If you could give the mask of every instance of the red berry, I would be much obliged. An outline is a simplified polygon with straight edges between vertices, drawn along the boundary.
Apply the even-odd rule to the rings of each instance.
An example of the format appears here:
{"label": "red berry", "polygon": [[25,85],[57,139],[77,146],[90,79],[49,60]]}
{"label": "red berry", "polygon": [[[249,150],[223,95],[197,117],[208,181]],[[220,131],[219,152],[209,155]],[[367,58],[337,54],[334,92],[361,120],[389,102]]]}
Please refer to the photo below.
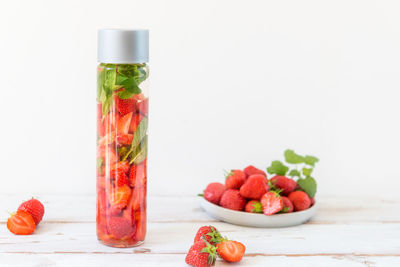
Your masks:
{"label": "red berry", "polygon": [[203,226],[199,228],[194,239],[194,243],[196,243],[197,241],[201,241],[203,240],[203,236],[206,240],[206,241],[212,244],[215,244],[221,242],[223,239],[221,235],[218,231],[214,226]]}
{"label": "red berry", "polygon": [[284,213],[288,213],[293,212],[294,207],[293,206],[292,202],[289,200],[290,199],[284,196],[281,196],[283,204],[282,212]]}
{"label": "red berry", "polygon": [[268,182],[265,176],[259,174],[255,174],[248,177],[245,183],[241,186],[240,190],[240,194],[244,197],[250,199],[259,199],[269,190],[268,183]]}
{"label": "red berry", "polygon": [[219,256],[226,261],[231,262],[239,262],[242,258],[244,255],[246,247],[241,243],[237,241],[232,241],[228,240],[226,241],[222,241],[221,243],[217,244],[217,251]]}
{"label": "red berry", "polygon": [[36,225],[39,224],[43,217],[44,213],[44,207],[42,203],[38,200],[33,198],[29,200],[24,202],[19,206],[18,211],[23,211],[27,212],[32,215],[33,220],[34,220]]}
{"label": "red berry", "polygon": [[239,170],[233,170],[226,176],[225,185],[226,189],[238,189],[243,185],[246,180],[246,177],[243,171]]}
{"label": "red berry", "polygon": [[119,117],[117,121],[117,133],[120,134],[124,134],[122,135],[128,134],[131,122],[132,116],[132,114],[134,113],[130,112],[124,115]]}
{"label": "red berry", "polygon": [[315,198],[313,197],[314,198],[310,198],[310,206],[313,206],[315,202]]}
{"label": "red berry", "polygon": [[271,215],[276,213],[282,210],[283,204],[282,200],[279,194],[273,191],[270,191],[263,195],[260,201],[263,207],[263,213],[266,215]]}
{"label": "red berry", "polygon": [[130,220],[123,217],[111,217],[108,222],[107,227],[109,233],[114,236],[115,239],[120,239],[129,237],[133,235],[136,229],[135,230],[135,225],[132,225]]}
{"label": "red berry", "polygon": [[267,177],[266,173],[263,171],[251,165],[248,166],[243,170],[247,177],[248,177],[255,174],[260,174],[266,177]]}
{"label": "red berry", "polygon": [[225,186],[223,184],[219,183],[210,183],[206,188],[203,193],[205,199],[214,204],[218,205],[225,190]]}
{"label": "red berry", "polygon": [[292,179],[288,178],[284,176],[277,176],[279,175],[272,177],[270,180],[273,185],[282,190],[281,194],[283,195],[287,195],[295,190],[296,186],[297,186],[297,182]]}
{"label": "red berry", "polygon": [[251,200],[246,204],[245,209],[246,212],[255,213],[261,213],[263,212],[262,208],[262,204],[259,201],[255,200]]}
{"label": "red berry", "polygon": [[239,190],[233,189],[229,189],[224,192],[224,193],[221,198],[220,202],[220,206],[230,209],[234,210],[241,211],[244,209],[246,202],[245,198],[243,198],[240,194]]}
{"label": "red berry", "polygon": [[296,211],[301,211],[309,208],[311,204],[311,201],[309,197],[305,192],[301,191],[296,191],[291,193],[290,193],[288,197],[293,204],[295,212]]}
{"label": "red berry", "polygon": [[131,112],[135,112],[135,108],[136,102],[134,98],[134,97],[127,99],[120,99],[118,95],[115,95],[115,104],[117,109],[122,116]]}
{"label": "red berry", "polygon": [[192,246],[191,246],[187,255],[186,254],[185,262],[189,265],[197,267],[208,267],[213,265],[216,259],[216,247],[213,246],[207,242],[207,243],[203,240],[195,242]]}
{"label": "red berry", "polygon": [[11,215],[11,216],[7,221],[7,227],[9,231],[17,235],[29,235],[33,233],[36,227],[35,221],[34,220],[31,214],[22,210],[18,210],[15,214]]}

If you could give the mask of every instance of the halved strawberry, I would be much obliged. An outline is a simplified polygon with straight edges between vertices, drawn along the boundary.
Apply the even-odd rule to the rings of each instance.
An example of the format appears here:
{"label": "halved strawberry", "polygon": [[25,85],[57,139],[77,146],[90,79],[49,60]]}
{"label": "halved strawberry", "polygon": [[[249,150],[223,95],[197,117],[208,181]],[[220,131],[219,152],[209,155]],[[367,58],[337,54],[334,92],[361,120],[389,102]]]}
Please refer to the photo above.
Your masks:
{"label": "halved strawberry", "polygon": [[134,133],[136,130],[140,122],[144,116],[142,114],[138,113],[137,113],[133,115],[131,121],[129,129],[129,133]]}
{"label": "halved strawberry", "polygon": [[146,160],[141,163],[137,165],[132,165],[130,170],[129,177],[131,187],[138,187],[140,188],[146,185],[147,179],[147,174],[146,170],[147,168],[146,164]]}
{"label": "halved strawberry", "polygon": [[120,134],[128,134],[131,122],[132,116],[133,113],[131,112],[126,114],[121,117],[118,118],[117,125],[117,133]]}
{"label": "halved strawberry", "polygon": [[283,206],[283,202],[279,194],[273,191],[272,191],[265,193],[262,197],[260,201],[263,207],[263,213],[266,215],[271,215],[276,213],[282,210]]}
{"label": "halved strawberry", "polygon": [[131,134],[117,134],[116,139],[117,144],[118,146],[125,145],[131,145],[133,140],[133,136],[135,135]]}
{"label": "halved strawberry", "polygon": [[126,207],[128,203],[129,199],[131,195],[131,191],[132,191],[128,185],[124,185],[122,186],[113,188],[109,193],[109,201],[111,206],[116,206],[122,208]]}
{"label": "halved strawberry", "polygon": [[120,239],[129,237],[133,235],[135,231],[135,227],[131,222],[131,221],[123,217],[111,217],[108,222],[107,228],[109,233],[113,235],[115,239]]}
{"label": "halved strawberry", "polygon": [[113,171],[124,171],[122,172],[127,173],[129,171],[130,165],[129,167],[129,162],[127,161],[120,161],[115,164],[111,165],[111,166],[110,170]]}
{"label": "halved strawberry", "polygon": [[20,210],[18,210],[14,215],[13,213],[9,219],[8,217],[7,223],[7,227],[9,231],[17,235],[29,235],[33,233],[36,227],[36,225],[32,215],[27,212]]}
{"label": "halved strawberry", "polygon": [[231,262],[239,262],[242,258],[244,255],[246,247],[241,243],[237,241],[225,240],[227,241],[223,241],[216,245],[217,249],[218,255],[226,261]]}

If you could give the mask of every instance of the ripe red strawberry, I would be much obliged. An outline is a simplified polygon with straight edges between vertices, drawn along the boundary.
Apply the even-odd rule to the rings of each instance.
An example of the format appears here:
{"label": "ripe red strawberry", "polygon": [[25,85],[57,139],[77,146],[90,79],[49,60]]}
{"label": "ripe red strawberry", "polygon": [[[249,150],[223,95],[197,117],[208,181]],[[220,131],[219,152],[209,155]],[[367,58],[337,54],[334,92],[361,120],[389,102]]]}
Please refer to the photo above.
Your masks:
{"label": "ripe red strawberry", "polygon": [[216,259],[216,247],[213,246],[207,242],[203,240],[194,243],[189,250],[188,254],[186,255],[185,262],[189,265],[197,267],[208,267],[213,265]]}
{"label": "ripe red strawberry", "polygon": [[266,215],[271,215],[276,213],[282,210],[283,204],[283,202],[279,194],[273,191],[270,191],[263,195],[260,201],[263,207],[263,213]]}
{"label": "ripe red strawberry", "polygon": [[194,243],[196,243],[198,241],[202,241],[204,235],[205,240],[211,244],[214,245],[222,241],[224,239],[223,238],[217,229],[213,226],[203,226],[199,228],[194,239]]}
{"label": "ripe red strawberry", "polygon": [[243,170],[246,176],[248,177],[255,174],[260,174],[266,177],[267,177],[266,173],[263,171],[251,165],[248,166]]}
{"label": "ripe red strawberry", "polygon": [[255,213],[261,213],[263,212],[262,208],[262,204],[259,201],[255,200],[251,200],[246,204],[245,209],[246,212]]}
{"label": "ripe red strawberry", "polygon": [[125,185],[129,185],[129,179],[125,172],[121,171],[117,171],[115,174],[114,178],[115,180],[115,184],[117,187],[121,187]]}
{"label": "ripe red strawberry", "polygon": [[136,187],[140,188],[146,186],[147,179],[147,175],[146,171],[147,167],[146,164],[146,160],[141,163],[136,165],[132,165],[130,170],[129,177],[129,182],[131,187]]}
{"label": "ripe red strawberry", "polygon": [[221,198],[220,202],[220,206],[230,209],[234,210],[241,211],[244,209],[246,202],[245,198],[240,194],[239,190],[233,189],[229,189],[224,192],[224,193]]}
{"label": "ripe red strawberry", "polygon": [[115,206],[121,208],[123,208],[127,206],[129,200],[131,195],[131,191],[132,191],[129,186],[125,185],[124,185],[120,187],[111,188],[113,189],[109,192],[109,201],[111,206]]}
{"label": "ripe red strawberry", "polygon": [[217,244],[217,251],[219,256],[226,261],[231,262],[239,262],[242,258],[244,256],[246,247],[241,243],[237,241],[233,241],[227,240],[225,241],[220,242],[222,243]]}
{"label": "ripe red strawberry", "polygon": [[122,134],[128,134],[131,122],[132,116],[132,114],[134,113],[130,112],[124,115],[119,117],[117,121],[117,133]]}
{"label": "ripe red strawberry", "polygon": [[123,217],[111,217],[108,222],[107,227],[108,232],[112,235],[113,235],[115,239],[119,239],[126,238],[132,236],[135,232],[135,225],[132,224],[131,221]]}
{"label": "ripe red strawberry", "polygon": [[131,121],[129,129],[129,133],[132,133],[133,134],[136,130],[140,122],[143,118],[145,116],[141,115],[143,114],[137,113],[133,115]]}
{"label": "ripe red strawberry", "polygon": [[36,227],[36,225],[34,220],[31,214],[22,210],[18,210],[14,215],[13,213],[9,219],[8,217],[7,223],[7,227],[9,231],[17,235],[29,235],[33,233]]}
{"label": "ripe red strawberry", "polygon": [[29,200],[24,202],[19,206],[18,211],[24,211],[29,213],[32,217],[35,222],[36,225],[39,224],[43,217],[44,213],[44,207],[42,203],[38,200],[33,198]]}
{"label": "ripe red strawberry", "polygon": [[310,198],[310,206],[313,206],[315,202],[315,198],[313,197],[314,198]]}
{"label": "ripe red strawberry", "polygon": [[248,177],[245,183],[241,186],[240,190],[240,194],[244,197],[250,199],[259,199],[269,190],[268,183],[268,182],[265,176],[259,174],[255,174]]}
{"label": "ripe red strawberry", "polygon": [[284,196],[281,196],[283,204],[283,208],[282,208],[281,212],[286,213],[294,212],[293,211],[294,208],[292,202],[289,200],[290,199]]}
{"label": "ripe red strawberry", "polygon": [[111,169],[110,167],[111,172],[115,171],[118,172],[120,171],[126,173],[129,171],[130,165],[129,167],[129,162],[125,160],[126,161],[121,161],[111,165]]}
{"label": "ripe red strawberry", "polygon": [[270,179],[271,183],[276,187],[282,190],[281,194],[283,195],[287,195],[295,190],[296,186],[297,186],[297,182],[292,179],[288,178],[284,176],[280,176],[276,175]]}
{"label": "ripe red strawberry", "polygon": [[134,98],[134,97],[127,99],[120,99],[118,95],[115,95],[115,104],[117,109],[122,116],[131,112],[135,112],[136,106],[136,102]]}
{"label": "ripe red strawberry", "polygon": [[214,204],[218,205],[224,192],[225,192],[225,187],[223,184],[219,183],[210,183],[206,188],[203,193],[205,199]]}
{"label": "ripe red strawberry", "polygon": [[225,185],[226,189],[238,189],[243,185],[246,180],[246,177],[243,171],[239,170],[233,170],[226,176]]}
{"label": "ripe red strawberry", "polygon": [[296,211],[301,211],[309,208],[311,204],[311,201],[309,197],[305,192],[301,191],[296,191],[291,193],[290,193],[288,197],[293,204],[295,212]]}
{"label": "ripe red strawberry", "polygon": [[147,117],[148,115],[148,103],[149,99],[147,98],[142,94],[139,94],[134,96],[134,97],[137,101],[136,106],[137,113],[138,112]]}

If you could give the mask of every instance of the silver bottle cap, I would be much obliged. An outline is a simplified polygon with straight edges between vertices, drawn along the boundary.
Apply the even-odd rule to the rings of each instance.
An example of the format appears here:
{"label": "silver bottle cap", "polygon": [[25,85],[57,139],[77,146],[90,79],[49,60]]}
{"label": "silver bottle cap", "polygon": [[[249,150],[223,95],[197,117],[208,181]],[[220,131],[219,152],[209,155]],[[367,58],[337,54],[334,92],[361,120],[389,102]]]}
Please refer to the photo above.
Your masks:
{"label": "silver bottle cap", "polygon": [[113,63],[117,64],[130,63],[144,63],[149,61],[149,31],[145,29],[136,29],[132,30],[118,29],[102,29],[98,31],[98,62],[105,63]]}

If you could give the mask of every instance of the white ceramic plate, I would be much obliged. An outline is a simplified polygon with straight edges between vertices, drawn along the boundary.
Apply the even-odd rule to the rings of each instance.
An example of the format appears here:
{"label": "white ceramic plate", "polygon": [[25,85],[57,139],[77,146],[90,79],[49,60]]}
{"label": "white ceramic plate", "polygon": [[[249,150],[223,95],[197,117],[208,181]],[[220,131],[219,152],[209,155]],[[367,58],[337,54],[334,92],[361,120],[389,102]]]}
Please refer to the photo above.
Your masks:
{"label": "white ceramic plate", "polygon": [[262,214],[243,212],[236,211],[224,208],[214,204],[208,201],[203,198],[200,198],[200,205],[208,214],[217,219],[228,223],[245,226],[254,227],[272,228],[277,227],[286,227],[298,225],[302,224],[309,221],[316,211],[316,207],[315,203],[311,208],[303,211],[281,214],[276,214],[269,216]]}

